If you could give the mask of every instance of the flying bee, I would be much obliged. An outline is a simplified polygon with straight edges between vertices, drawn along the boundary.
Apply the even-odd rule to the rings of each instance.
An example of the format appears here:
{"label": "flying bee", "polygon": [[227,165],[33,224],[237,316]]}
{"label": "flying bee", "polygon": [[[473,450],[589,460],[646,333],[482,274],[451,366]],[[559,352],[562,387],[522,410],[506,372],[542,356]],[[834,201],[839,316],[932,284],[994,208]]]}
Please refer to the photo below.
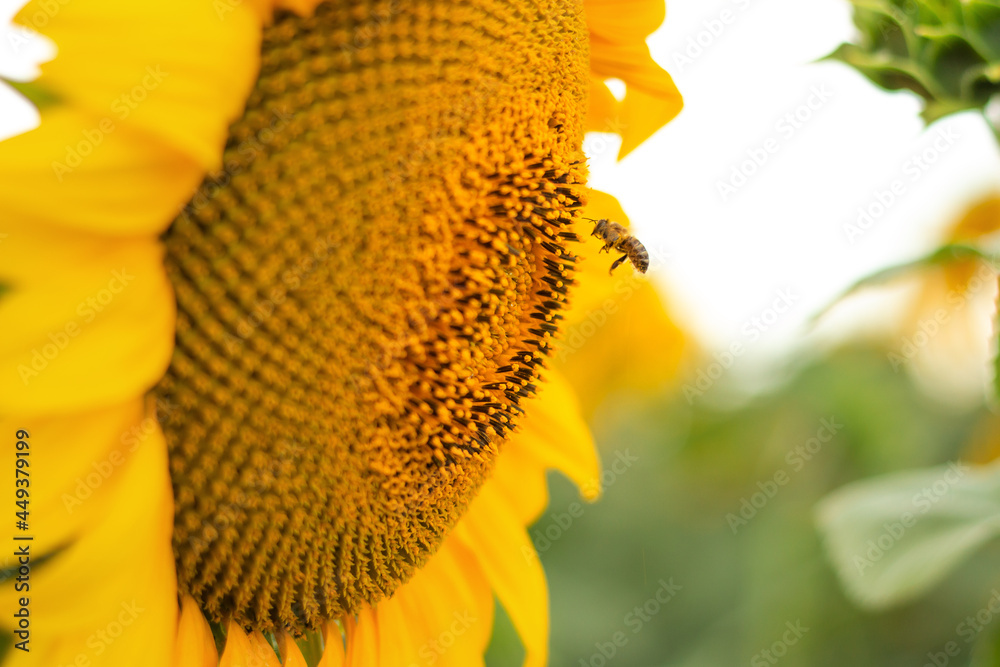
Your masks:
{"label": "flying bee", "polygon": [[621,225],[606,219],[596,220],[585,218],[596,223],[591,235],[596,236],[605,243],[600,251],[610,252],[612,249],[625,254],[612,264],[609,270],[609,276],[621,264],[627,259],[631,261],[636,270],[644,274],[648,268],[649,260],[648,254],[642,243],[636,238],[628,233],[628,230]]}

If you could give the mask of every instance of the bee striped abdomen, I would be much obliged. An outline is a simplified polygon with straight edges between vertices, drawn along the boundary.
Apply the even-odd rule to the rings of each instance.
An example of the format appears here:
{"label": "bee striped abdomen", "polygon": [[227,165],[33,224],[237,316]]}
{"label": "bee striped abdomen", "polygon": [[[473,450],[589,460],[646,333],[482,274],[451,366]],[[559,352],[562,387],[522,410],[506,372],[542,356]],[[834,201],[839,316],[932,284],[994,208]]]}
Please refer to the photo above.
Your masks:
{"label": "bee striped abdomen", "polygon": [[642,243],[634,237],[628,237],[626,244],[627,248],[624,248],[629,259],[637,270],[641,273],[645,273],[648,269],[649,261],[648,253]]}

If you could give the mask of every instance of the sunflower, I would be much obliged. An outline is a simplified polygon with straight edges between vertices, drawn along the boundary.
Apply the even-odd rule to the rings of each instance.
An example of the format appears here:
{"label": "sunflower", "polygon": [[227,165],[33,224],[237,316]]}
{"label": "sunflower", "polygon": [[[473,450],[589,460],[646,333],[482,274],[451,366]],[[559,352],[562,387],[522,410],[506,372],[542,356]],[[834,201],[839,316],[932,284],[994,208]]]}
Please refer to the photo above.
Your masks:
{"label": "sunflower", "polygon": [[[940,265],[923,267],[914,278],[916,293],[899,323],[892,331],[887,359],[893,369],[909,371],[930,390],[953,400],[978,401],[988,380],[989,362],[995,352],[992,341],[995,336],[992,324],[996,311],[995,303],[997,267],[986,261],[975,259],[959,259]],[[980,244],[990,240],[1000,228],[1000,194],[990,193],[973,202],[943,231],[941,244],[962,243]]]}
{"label": "sunflower", "polygon": [[557,2],[263,2],[183,0],[162,7],[108,0],[36,1],[26,6],[17,19],[55,42],[60,53],[25,92],[40,105],[40,127],[0,143],[0,276],[1,431],[25,443],[9,460],[27,460],[25,519],[8,553],[30,551],[30,575],[4,582],[4,603],[30,613],[28,624],[3,620],[16,642],[6,659],[25,665],[341,665],[480,664],[491,631],[494,596],[505,606],[526,648],[526,665],[546,663],[548,624],[546,581],[525,528],[547,504],[545,469],[560,468],[591,498],[598,494],[599,464],[572,389],[556,372],[544,370],[575,283],[586,171],[580,148],[590,91],[615,76],[630,86],[623,101],[591,98],[589,128],[617,117],[628,150],[679,111],[681,101],[667,74],[654,65],[642,40],[663,19],[663,3]]}

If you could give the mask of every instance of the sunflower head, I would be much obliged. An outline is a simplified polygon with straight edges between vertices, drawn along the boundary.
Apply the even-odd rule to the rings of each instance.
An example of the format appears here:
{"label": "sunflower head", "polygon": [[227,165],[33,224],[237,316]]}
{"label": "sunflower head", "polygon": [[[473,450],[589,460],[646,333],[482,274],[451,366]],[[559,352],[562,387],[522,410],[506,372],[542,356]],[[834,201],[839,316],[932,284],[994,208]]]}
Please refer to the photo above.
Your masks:
{"label": "sunflower head", "polygon": [[[102,0],[56,3],[32,0],[16,20],[43,32],[60,50],[32,90],[45,95],[39,127],[0,143],[0,206],[7,236],[0,246],[0,310],[19,325],[0,334],[2,421],[56,447],[34,448],[31,465],[56,475],[33,491],[38,554],[57,554],[34,574],[33,610],[58,609],[61,622],[36,624],[30,665],[75,664],[92,646],[92,632],[119,617],[122,599],[147,610],[99,656],[103,665],[267,664],[306,665],[291,636],[317,627],[302,643],[311,663],[399,665],[425,661],[425,648],[467,610],[480,619],[450,647],[445,662],[470,665],[482,661],[497,599],[507,611],[525,647],[526,665],[546,664],[548,631],[545,577],[525,528],[547,504],[546,468],[560,468],[592,497],[599,489],[600,463],[572,391],[556,370],[543,370],[571,288],[582,301],[572,223],[584,202],[582,140],[588,81],[600,91],[609,77],[625,80],[630,90],[623,103],[598,105],[632,148],[679,111],[680,96],[650,58],[643,39],[662,18],[662,2],[640,2],[625,17],[615,0],[588,0],[585,27],[582,0],[318,3],[313,0],[175,0],[170,6]],[[114,475],[79,501],[79,482],[108,460]],[[81,321],[80,307],[127,273],[108,304]],[[74,341],[47,360],[55,332]]]}
{"label": "sunflower head", "polygon": [[[536,385],[574,273],[572,224],[584,179],[580,146],[587,79],[586,32],[578,12],[556,11],[563,3],[467,3],[459,10],[430,2],[394,6],[321,4],[309,18],[283,13],[264,30],[262,70],[242,118],[232,126],[221,172],[210,176],[164,237],[167,270],[176,291],[178,308],[175,356],[155,394],[174,409],[161,417],[169,448],[176,509],[174,540],[180,586],[217,620],[228,618],[259,628],[310,628],[390,595],[435,549],[488,475],[498,451]],[[362,47],[351,41],[360,22],[373,15],[385,18]]]}

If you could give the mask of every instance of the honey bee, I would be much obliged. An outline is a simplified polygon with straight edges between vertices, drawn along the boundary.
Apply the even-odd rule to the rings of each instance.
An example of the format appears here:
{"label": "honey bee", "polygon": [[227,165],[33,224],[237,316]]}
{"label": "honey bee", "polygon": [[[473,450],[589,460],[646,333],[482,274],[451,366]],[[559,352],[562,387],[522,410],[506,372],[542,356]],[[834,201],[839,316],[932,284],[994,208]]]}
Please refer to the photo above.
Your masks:
{"label": "honey bee", "polygon": [[627,259],[631,261],[636,270],[644,274],[648,268],[649,262],[648,254],[642,243],[636,238],[628,233],[628,230],[621,225],[606,219],[596,220],[585,218],[596,223],[591,235],[596,236],[605,243],[600,251],[605,251],[609,252],[613,249],[624,254],[612,264],[609,270],[609,276],[621,264]]}

